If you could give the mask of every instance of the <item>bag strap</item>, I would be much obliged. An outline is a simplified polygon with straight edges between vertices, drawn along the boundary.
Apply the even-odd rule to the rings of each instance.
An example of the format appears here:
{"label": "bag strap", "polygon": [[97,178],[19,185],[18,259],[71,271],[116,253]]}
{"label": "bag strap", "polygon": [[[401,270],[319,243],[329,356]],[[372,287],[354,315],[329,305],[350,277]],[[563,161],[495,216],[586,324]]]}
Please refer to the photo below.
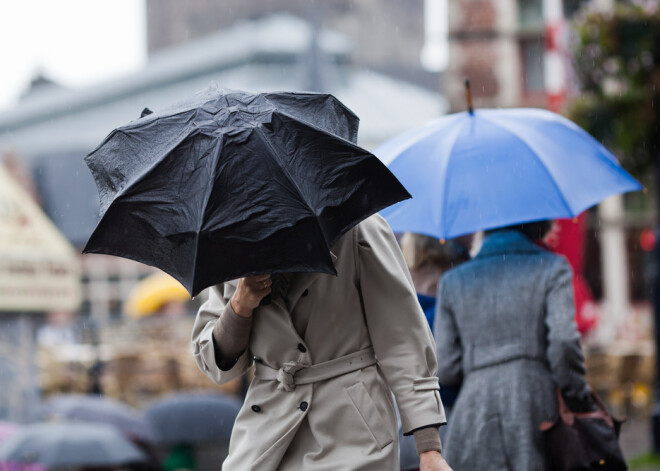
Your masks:
{"label": "bag strap", "polygon": [[560,417],[563,422],[571,426],[574,424],[575,413],[569,410],[564,401],[560,388],[557,388],[556,391],[557,396],[558,412]]}
{"label": "bag strap", "polygon": [[614,428],[614,423],[605,405],[599,396],[595,392],[591,391],[591,396],[598,407],[598,410],[587,412],[574,412],[569,410],[564,401],[560,388],[557,388],[557,399],[559,416],[563,422],[570,426],[574,425],[575,418],[586,419],[602,419],[610,428]]}

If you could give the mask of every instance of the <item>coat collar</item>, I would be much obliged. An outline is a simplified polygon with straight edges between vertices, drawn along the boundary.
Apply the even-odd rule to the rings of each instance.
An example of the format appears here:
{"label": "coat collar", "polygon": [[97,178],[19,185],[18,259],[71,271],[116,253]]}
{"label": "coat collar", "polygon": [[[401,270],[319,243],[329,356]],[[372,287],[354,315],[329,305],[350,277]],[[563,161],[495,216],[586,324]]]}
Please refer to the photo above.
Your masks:
{"label": "coat collar", "polygon": [[[287,297],[289,310],[293,311],[298,301],[305,291],[307,289],[321,276],[321,273],[297,273],[292,278]],[[338,258],[333,252],[330,252],[330,256],[335,267],[337,266]]]}
{"label": "coat collar", "polygon": [[537,245],[520,232],[515,230],[505,230],[495,232],[487,236],[479,252],[475,258],[480,258],[508,254],[518,254],[527,253],[531,254],[544,252],[544,249]]}
{"label": "coat collar", "polygon": [[[292,312],[305,291],[317,280],[321,273],[297,273],[292,276],[289,284],[286,302],[286,307],[289,312]],[[333,252],[330,252],[330,256],[335,267],[337,266],[338,258]],[[278,299],[277,301],[284,303],[284,300]]]}

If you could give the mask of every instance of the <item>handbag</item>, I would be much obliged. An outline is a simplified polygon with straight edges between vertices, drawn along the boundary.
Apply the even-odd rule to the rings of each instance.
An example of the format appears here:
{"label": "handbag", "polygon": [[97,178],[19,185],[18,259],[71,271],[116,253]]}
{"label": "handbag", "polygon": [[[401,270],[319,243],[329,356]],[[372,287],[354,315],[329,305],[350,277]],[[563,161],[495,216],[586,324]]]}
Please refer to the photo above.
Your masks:
{"label": "handbag", "polygon": [[612,418],[598,395],[594,393],[591,394],[598,409],[588,412],[573,412],[568,409],[559,389],[557,395],[559,418],[554,422],[543,422],[540,427],[545,439],[553,471],[579,471],[583,470],[622,471],[628,469],[620,447],[618,441],[619,434],[622,421]]}

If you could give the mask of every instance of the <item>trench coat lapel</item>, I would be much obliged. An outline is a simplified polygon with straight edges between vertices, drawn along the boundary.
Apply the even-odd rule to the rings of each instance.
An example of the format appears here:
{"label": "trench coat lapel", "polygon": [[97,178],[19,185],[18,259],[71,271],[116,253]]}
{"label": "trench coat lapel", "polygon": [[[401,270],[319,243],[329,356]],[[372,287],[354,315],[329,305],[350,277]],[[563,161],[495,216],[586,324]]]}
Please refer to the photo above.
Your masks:
{"label": "trench coat lapel", "polygon": [[[321,275],[321,273],[297,273],[292,276],[289,286],[287,297],[287,305],[289,312],[292,312],[303,294]],[[329,253],[336,268],[338,261],[338,257],[332,252]]]}

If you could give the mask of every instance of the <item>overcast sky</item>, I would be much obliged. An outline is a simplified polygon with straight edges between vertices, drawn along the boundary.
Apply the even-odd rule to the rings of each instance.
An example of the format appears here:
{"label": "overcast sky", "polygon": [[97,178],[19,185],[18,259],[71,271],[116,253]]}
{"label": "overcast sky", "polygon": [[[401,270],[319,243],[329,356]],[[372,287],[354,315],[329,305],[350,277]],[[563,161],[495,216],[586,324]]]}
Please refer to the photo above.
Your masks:
{"label": "overcast sky", "polygon": [[64,85],[72,87],[87,85],[119,76],[138,68],[146,59],[146,32],[144,0],[0,0],[0,109],[12,106],[34,75],[40,72]]}

